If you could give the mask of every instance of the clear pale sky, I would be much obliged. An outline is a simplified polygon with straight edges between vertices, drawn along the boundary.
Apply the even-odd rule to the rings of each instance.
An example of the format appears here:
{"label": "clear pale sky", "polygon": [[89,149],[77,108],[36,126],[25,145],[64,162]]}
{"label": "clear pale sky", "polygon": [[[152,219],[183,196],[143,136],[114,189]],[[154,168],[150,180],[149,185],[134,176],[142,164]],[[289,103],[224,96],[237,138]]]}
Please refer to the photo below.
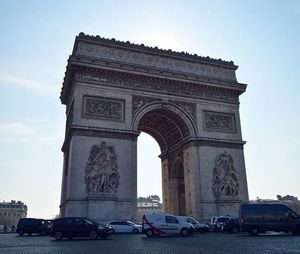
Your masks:
{"label": "clear pale sky", "polygon": [[[100,1],[66,1],[0,0],[0,180],[0,201],[20,200],[28,204],[28,216],[49,218],[58,214],[60,195],[62,168],[62,155],[61,148],[64,136],[65,114],[65,106],[60,103],[59,96],[68,57],[72,51],[75,36],[82,32],[87,34],[126,41],[180,51],[232,61],[239,66],[237,77],[239,82],[248,84],[247,90],[240,98],[240,110],[243,138],[247,143],[244,148],[250,198],[276,198],[276,194],[300,196],[300,16],[300,0],[258,0],[156,1]],[[143,134],[138,141],[138,196],[146,196],[152,194],[161,195],[161,176],[158,145],[155,140]]]}

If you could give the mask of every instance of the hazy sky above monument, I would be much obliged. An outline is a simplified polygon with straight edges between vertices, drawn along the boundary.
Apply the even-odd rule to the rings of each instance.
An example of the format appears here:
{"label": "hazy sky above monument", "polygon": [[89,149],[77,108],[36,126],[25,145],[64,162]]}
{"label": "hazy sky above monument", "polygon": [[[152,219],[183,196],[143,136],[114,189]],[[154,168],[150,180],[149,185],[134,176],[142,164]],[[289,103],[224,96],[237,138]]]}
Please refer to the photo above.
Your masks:
{"label": "hazy sky above monument", "polygon": [[[65,106],[60,103],[59,96],[68,57],[72,51],[75,36],[82,32],[89,34],[162,48],[188,52],[234,62],[238,66],[237,77],[239,82],[248,84],[247,91],[240,98],[240,110],[243,138],[247,143],[244,148],[250,198],[276,198],[276,194],[300,196],[300,97],[300,1],[261,0],[252,0],[166,1],[37,1],[29,0],[25,1],[3,0],[0,4],[0,153],[0,201],[13,199],[25,201],[29,208],[29,217],[52,217],[58,213],[59,208],[62,168],[62,152],[60,151],[64,137],[65,114]],[[145,135],[138,142],[139,165],[138,170],[138,195],[161,194],[160,162],[158,157],[160,151],[155,140]]]}

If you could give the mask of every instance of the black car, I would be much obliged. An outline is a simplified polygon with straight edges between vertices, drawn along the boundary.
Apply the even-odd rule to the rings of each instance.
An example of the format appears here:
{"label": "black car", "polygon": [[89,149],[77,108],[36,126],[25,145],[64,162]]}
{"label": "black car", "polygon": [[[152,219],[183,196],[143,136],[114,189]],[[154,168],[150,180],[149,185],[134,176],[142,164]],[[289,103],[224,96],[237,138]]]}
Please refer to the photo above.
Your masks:
{"label": "black car", "polygon": [[81,217],[64,217],[60,218],[54,220],[52,224],[51,233],[50,233],[56,240],[60,240],[64,238],[72,239],[74,237],[88,237],[93,240],[97,239],[99,236],[101,239],[105,239],[114,232],[113,231],[112,228],[100,224],[90,219]]}
{"label": "black car", "polygon": [[298,214],[284,204],[241,204],[240,215],[241,227],[242,231],[247,232],[252,235],[257,235],[260,233],[264,233],[268,231],[272,231],[279,232],[281,231],[286,233],[291,232],[296,235],[300,233],[300,218]]}
{"label": "black car", "polygon": [[48,220],[32,218],[21,218],[18,223],[16,231],[19,235],[19,236],[23,236],[26,232],[29,235],[33,234],[31,233],[36,233],[42,235],[49,235],[51,229],[51,225],[49,221]]}
{"label": "black car", "polygon": [[240,230],[240,223],[238,218],[231,218],[222,225],[221,231],[226,232],[234,233],[238,233]]}

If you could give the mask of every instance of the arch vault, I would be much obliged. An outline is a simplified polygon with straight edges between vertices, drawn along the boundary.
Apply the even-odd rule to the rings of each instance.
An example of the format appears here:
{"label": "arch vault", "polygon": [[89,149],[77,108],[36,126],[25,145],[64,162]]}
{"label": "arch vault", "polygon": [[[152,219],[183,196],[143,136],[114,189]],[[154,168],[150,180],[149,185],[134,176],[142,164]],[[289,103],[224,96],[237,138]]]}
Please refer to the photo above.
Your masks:
{"label": "arch vault", "polygon": [[66,105],[66,128],[65,139],[62,149],[64,157],[60,211],[61,216],[86,216],[103,222],[114,219],[136,219],[137,183],[137,138],[141,131],[148,133],[158,142],[161,152],[163,203],[165,212],[181,215],[190,215],[202,220],[208,220],[212,215],[225,214],[237,215],[240,202],[248,201],[248,193],[243,148],[243,144],[239,116],[239,97],[246,89],[246,85],[237,82],[235,75],[237,66],[230,62],[154,48],[104,38],[85,35],[81,33],[76,38],[72,54],[69,58],[61,94],[61,102]]}

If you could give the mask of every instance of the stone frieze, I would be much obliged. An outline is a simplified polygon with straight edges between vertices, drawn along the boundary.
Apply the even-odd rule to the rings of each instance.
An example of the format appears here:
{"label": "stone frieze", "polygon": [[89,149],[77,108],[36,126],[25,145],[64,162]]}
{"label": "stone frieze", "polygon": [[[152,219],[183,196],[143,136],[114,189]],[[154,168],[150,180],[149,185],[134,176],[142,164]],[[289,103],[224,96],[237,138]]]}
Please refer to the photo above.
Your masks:
{"label": "stone frieze", "polygon": [[180,96],[186,96],[196,98],[225,102],[229,103],[238,104],[239,102],[238,95],[235,91],[227,89],[218,89],[211,87],[190,83],[169,83],[157,80],[146,80],[138,79],[134,78],[128,79],[122,77],[106,75],[106,74],[77,73],[74,78],[78,81],[91,82],[103,85],[111,86],[121,88],[133,89],[143,91],[155,92]]}
{"label": "stone frieze", "polygon": [[224,132],[235,133],[236,131],[236,125],[235,116],[234,114],[217,112],[207,111],[203,111],[204,126],[204,130],[209,131],[219,131]]}

